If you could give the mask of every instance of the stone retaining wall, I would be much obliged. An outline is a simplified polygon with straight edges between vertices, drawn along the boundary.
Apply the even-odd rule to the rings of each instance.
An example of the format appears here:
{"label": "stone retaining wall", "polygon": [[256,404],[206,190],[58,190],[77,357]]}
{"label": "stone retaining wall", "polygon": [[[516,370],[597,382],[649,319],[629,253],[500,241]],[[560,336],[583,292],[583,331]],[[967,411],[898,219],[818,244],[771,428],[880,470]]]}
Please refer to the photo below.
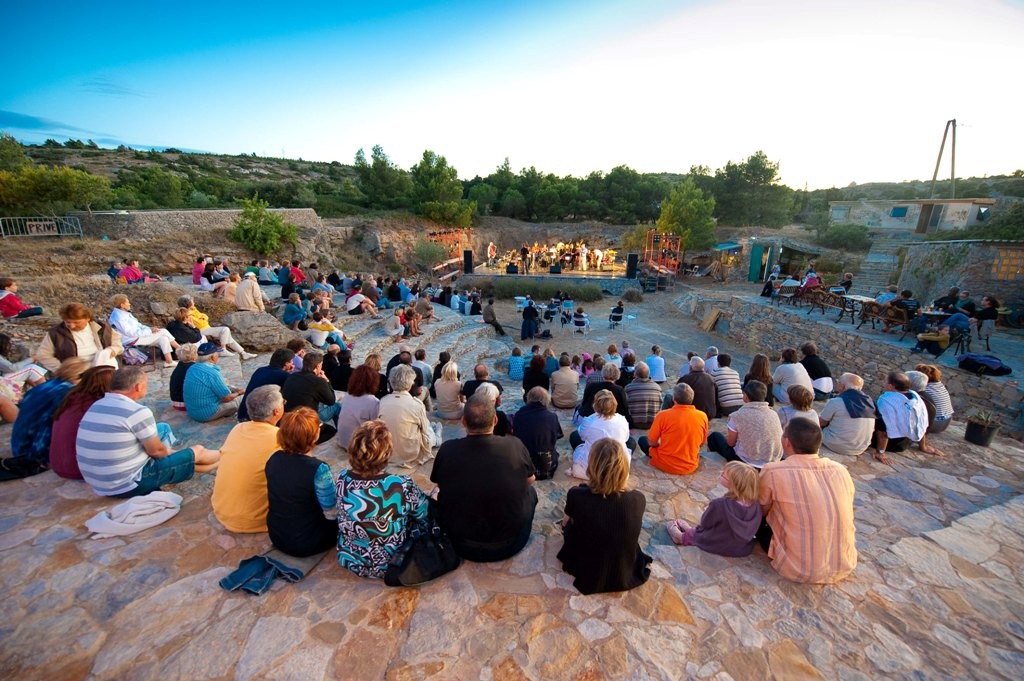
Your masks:
{"label": "stone retaining wall", "polygon": [[[98,237],[146,239],[161,238],[177,232],[199,233],[209,230],[231,230],[241,209],[218,209],[214,210],[192,210],[112,211],[74,214],[80,219],[85,235]],[[286,221],[294,224],[302,230],[314,230],[318,232],[322,226],[320,218],[312,208],[295,209],[268,209],[272,212],[282,215]]]}
{"label": "stone retaining wall", "polygon": [[991,295],[1012,309],[1024,307],[1024,242],[991,242],[961,241],[916,244],[908,249],[899,283],[900,289],[911,289],[918,300],[925,304],[945,294],[950,286],[956,286],[971,292],[974,300],[979,304],[983,295]]}
{"label": "stone retaining wall", "polygon": [[[675,306],[686,314],[702,319],[711,308],[722,309],[722,315],[715,330],[748,348],[751,353],[762,352],[777,362],[781,349],[795,347],[808,340],[815,340],[835,377],[848,370],[863,377],[870,393],[877,394],[890,371],[912,369],[915,364],[928,361],[930,355],[911,355],[907,345],[898,346],[878,338],[876,334],[854,334],[849,323],[834,324],[834,315],[823,316],[817,311],[808,316],[806,309],[780,308],[766,304],[759,298],[735,296],[726,304],[721,301],[705,300],[694,293],[676,299]],[[952,396],[959,420],[975,409],[990,410],[1002,415],[1005,428],[1017,434],[1024,432],[1023,394],[1019,381],[1012,377],[996,377],[978,376],[955,367],[940,363],[944,383]]]}
{"label": "stone retaining wall", "polygon": [[562,286],[582,286],[590,284],[596,285],[603,291],[613,296],[622,295],[629,287],[641,291],[640,283],[635,279],[628,279],[623,276],[613,277],[572,276],[543,274],[539,275],[506,275],[489,272],[470,275],[462,275],[458,277],[459,286],[478,286],[487,281],[495,281],[502,278],[514,278],[536,282],[547,282]]}

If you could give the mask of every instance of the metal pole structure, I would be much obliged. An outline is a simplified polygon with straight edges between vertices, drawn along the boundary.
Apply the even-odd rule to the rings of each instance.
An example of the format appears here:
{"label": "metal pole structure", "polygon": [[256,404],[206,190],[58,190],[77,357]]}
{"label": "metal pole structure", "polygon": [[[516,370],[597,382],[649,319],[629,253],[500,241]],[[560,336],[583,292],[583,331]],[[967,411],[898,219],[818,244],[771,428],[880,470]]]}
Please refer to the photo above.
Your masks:
{"label": "metal pole structure", "polygon": [[933,175],[931,189],[929,198],[935,198],[935,188],[940,165],[951,121],[947,121],[944,131],[942,141],[938,155]]}
{"label": "metal pole structure", "polygon": [[950,122],[952,126],[951,153],[951,198],[955,198],[955,164],[956,142],[956,119],[952,119]]}

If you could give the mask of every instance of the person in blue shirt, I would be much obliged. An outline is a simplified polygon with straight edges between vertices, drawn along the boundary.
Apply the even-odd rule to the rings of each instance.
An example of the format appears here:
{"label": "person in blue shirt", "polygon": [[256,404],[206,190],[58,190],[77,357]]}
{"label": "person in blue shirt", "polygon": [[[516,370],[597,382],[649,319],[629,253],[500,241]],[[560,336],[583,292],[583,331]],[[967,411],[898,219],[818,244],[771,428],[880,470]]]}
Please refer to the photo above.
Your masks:
{"label": "person in blue shirt", "polygon": [[238,410],[244,390],[232,389],[225,381],[217,364],[219,354],[222,350],[220,346],[211,342],[198,346],[198,361],[190,367],[186,375],[184,385],[184,399],[186,411],[191,418],[200,422],[206,422],[235,414]]}

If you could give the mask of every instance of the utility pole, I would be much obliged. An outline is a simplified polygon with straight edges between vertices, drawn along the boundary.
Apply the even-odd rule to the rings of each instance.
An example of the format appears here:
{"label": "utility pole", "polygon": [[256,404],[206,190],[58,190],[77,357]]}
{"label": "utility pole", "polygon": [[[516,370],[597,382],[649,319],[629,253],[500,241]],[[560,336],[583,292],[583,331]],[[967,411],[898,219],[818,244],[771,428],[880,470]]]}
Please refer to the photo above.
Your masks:
{"label": "utility pole", "polygon": [[947,137],[952,129],[951,164],[951,198],[955,198],[955,162],[956,140],[956,119],[951,119],[946,123],[938,156],[933,174],[931,189],[929,198],[935,198],[935,189],[938,173],[942,158]]}

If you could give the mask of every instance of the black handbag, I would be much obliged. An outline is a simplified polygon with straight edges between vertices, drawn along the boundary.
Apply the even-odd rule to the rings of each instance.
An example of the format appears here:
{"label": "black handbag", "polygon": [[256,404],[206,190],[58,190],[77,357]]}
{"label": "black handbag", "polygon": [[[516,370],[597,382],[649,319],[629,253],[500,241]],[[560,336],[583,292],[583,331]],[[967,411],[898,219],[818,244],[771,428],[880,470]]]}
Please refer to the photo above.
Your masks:
{"label": "black handbag", "polygon": [[396,551],[385,572],[384,581],[387,586],[415,586],[432,581],[458,568],[463,560],[456,552],[452,543],[440,528],[436,520],[436,502],[430,499],[427,525],[412,529],[403,545]]}

